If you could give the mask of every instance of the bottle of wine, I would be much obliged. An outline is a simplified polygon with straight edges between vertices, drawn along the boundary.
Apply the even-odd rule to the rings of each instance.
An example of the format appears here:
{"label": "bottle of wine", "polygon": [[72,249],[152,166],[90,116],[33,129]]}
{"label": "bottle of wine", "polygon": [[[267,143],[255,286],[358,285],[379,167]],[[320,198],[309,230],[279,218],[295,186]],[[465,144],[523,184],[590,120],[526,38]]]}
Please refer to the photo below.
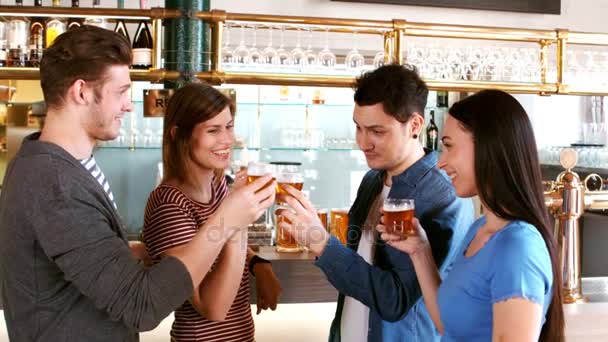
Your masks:
{"label": "bottle of wine", "polygon": [[[66,22],[60,18],[56,18],[50,17],[46,24],[46,48],[50,47],[53,42],[58,36],[66,31]],[[61,0],[53,0],[52,3],[53,7],[61,7]]]}
{"label": "bottle of wine", "polygon": [[[31,19],[30,27],[29,48],[29,59],[27,65],[31,67],[39,67],[45,45],[45,22],[43,18],[35,17]],[[33,4],[37,7],[42,7],[42,0],[35,0]]]}
{"label": "bottle of wine", "polygon": [[[114,31],[126,37],[129,42],[131,42],[126,25],[125,21],[122,19],[117,19]],[[124,8],[124,0],[118,0],[117,4],[117,8],[121,9]]]}
{"label": "bottle of wine", "polygon": [[[73,28],[82,26],[84,20],[82,20],[84,19],[79,17],[77,18],[69,18],[68,21],[67,28],[68,30]],[[79,8],[79,0],[72,0],[72,8],[77,9]]]}
{"label": "bottle of wine", "polygon": [[438,128],[436,124],[435,123],[435,114],[434,110],[430,110],[430,115],[431,117],[429,123],[426,130],[426,148],[432,150],[436,151],[438,148]]}
{"label": "bottle of wine", "polygon": [[[105,18],[99,17],[89,17],[84,20],[84,24],[87,25],[95,26],[100,27],[105,29],[107,27]],[[93,8],[100,8],[100,0],[93,0]]]}
{"label": "bottle of wine", "polygon": [[[147,69],[151,68],[152,64],[152,52],[153,42],[152,38],[147,22],[142,20],[139,24],[134,38],[132,47],[133,49],[133,59],[132,68],[137,69]],[[145,10],[145,0],[140,0],[140,8]]]}

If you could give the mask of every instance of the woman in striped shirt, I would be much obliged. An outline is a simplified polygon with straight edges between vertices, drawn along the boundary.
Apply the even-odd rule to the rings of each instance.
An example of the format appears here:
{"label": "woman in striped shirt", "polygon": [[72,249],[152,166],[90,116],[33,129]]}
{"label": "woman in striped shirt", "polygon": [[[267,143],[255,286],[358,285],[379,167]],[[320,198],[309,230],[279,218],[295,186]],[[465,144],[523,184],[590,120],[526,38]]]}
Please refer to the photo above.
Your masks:
{"label": "woman in striped shirt", "polygon": [[[163,152],[164,177],[162,183],[150,194],[145,213],[143,236],[147,251],[157,263],[167,251],[178,249],[193,238],[200,227],[217,211],[218,207],[231,204],[229,191],[222,171],[229,166],[231,149],[234,139],[234,105],[227,97],[209,85],[198,83],[187,85],[177,91],[170,99],[164,121]],[[243,342],[254,341],[254,326],[249,301],[248,256],[252,258],[252,253],[247,247],[247,229],[239,229],[226,244],[209,272],[193,293],[192,297],[175,311],[175,319],[171,331],[172,341],[216,341],[220,342],[233,341]],[[268,264],[257,264],[256,269],[259,284],[264,277],[266,287],[257,291],[266,296],[260,301],[274,309],[280,290],[277,280]],[[247,186],[243,177],[237,177],[233,189]],[[224,229],[209,230],[208,239],[214,239],[214,233],[222,234]],[[275,200],[273,195],[266,200]],[[261,213],[264,208],[258,204]]]}

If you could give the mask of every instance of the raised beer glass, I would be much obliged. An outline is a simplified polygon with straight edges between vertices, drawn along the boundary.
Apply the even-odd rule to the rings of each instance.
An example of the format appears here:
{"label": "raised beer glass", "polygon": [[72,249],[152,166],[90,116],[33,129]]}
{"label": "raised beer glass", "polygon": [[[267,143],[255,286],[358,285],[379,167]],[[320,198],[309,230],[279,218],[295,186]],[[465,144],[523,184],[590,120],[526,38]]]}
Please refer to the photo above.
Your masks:
{"label": "raised beer glass", "polygon": [[286,205],[281,199],[282,196],[288,196],[288,192],[284,189],[284,185],[289,185],[302,192],[303,186],[303,175],[300,171],[300,163],[284,162],[276,162],[272,163],[276,168],[277,182],[277,196],[276,203],[280,205]]}
{"label": "raised beer glass", "polygon": [[[273,175],[273,179],[276,179],[276,170],[275,166],[267,163],[255,162],[249,162],[247,169],[247,185],[253,182],[257,179],[269,173]],[[267,229],[272,227],[271,209],[268,208],[265,213],[265,221],[264,223]],[[271,180],[264,188],[271,185]]]}
{"label": "raised beer glass", "polygon": [[290,207],[284,206],[276,206],[274,212],[274,216],[276,224],[276,248],[277,252],[286,252],[288,253],[301,252],[303,249],[296,241],[289,232],[281,228],[280,223],[283,222],[292,223],[282,215],[283,213],[288,210],[294,211]]}
{"label": "raised beer glass", "polygon": [[384,222],[388,232],[398,234],[405,236],[412,236],[417,234],[416,229],[412,222],[414,215],[415,207],[413,199],[409,199],[387,198],[384,202],[383,208],[384,216]]}

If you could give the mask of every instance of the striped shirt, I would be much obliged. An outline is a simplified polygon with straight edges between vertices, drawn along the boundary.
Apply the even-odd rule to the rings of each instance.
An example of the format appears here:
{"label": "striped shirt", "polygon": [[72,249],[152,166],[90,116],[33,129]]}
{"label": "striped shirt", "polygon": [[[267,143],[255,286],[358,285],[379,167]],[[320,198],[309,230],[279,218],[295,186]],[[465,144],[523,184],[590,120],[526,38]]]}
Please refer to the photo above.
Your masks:
{"label": "striped shirt", "polygon": [[85,168],[98,182],[101,186],[113,205],[116,210],[117,206],[114,200],[114,196],[112,192],[108,181],[98,165],[93,155],[89,158],[80,160],[80,162]]}
{"label": "striped shirt", "polygon": [[[168,249],[185,244],[192,239],[200,227],[217,209],[227,194],[227,185],[223,177],[221,183],[212,187],[212,199],[207,203],[198,202],[189,198],[177,188],[163,183],[153,191],[149,197],[145,213],[143,237],[148,252],[155,262],[160,261],[161,254]],[[248,266],[244,265],[243,274],[238,292],[224,322],[210,321],[201,316],[187,300],[174,312],[175,320],[172,326],[171,335],[174,341],[182,342],[189,341],[222,342],[254,342],[254,325],[249,302],[249,281]]]}

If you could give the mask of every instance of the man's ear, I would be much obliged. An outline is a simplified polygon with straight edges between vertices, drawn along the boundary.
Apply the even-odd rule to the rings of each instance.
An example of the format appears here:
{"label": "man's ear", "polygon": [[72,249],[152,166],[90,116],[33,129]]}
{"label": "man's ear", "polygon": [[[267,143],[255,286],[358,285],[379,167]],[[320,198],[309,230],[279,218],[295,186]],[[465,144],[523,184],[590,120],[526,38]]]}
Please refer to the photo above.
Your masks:
{"label": "man's ear", "polygon": [[87,86],[86,81],[79,79],[72,83],[72,84],[68,89],[67,93],[66,100],[80,105],[86,105],[91,102],[92,90],[91,88]]}
{"label": "man's ear", "polygon": [[424,117],[420,114],[416,112],[417,113],[413,113],[410,119],[409,132],[410,136],[415,136],[413,135],[419,136],[422,134],[422,130],[424,126]]}

